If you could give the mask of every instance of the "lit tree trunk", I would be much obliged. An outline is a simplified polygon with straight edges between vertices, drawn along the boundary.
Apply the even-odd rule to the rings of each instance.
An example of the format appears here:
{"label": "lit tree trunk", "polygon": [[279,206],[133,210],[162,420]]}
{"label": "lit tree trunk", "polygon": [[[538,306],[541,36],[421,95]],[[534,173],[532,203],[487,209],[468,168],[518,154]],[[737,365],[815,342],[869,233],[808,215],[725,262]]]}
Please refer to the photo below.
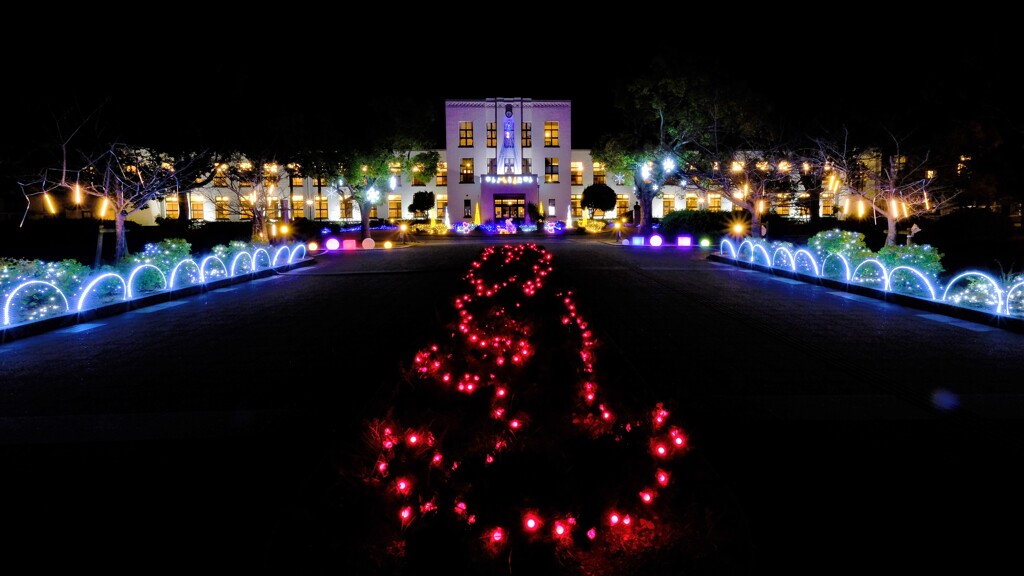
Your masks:
{"label": "lit tree trunk", "polygon": [[637,234],[644,235],[652,230],[652,222],[651,217],[653,202],[655,191],[651,183],[644,180],[642,172],[638,169],[633,171],[634,182],[636,187],[636,191],[637,201],[640,207],[640,220],[637,224]]}
{"label": "lit tree trunk", "polygon": [[115,212],[114,222],[115,238],[115,247],[114,262],[119,262],[128,254],[125,231],[125,216],[122,209],[117,209]]}
{"label": "lit tree trunk", "polygon": [[886,217],[887,227],[887,234],[885,244],[887,246],[895,246],[897,237],[896,218],[890,215]]}
{"label": "lit tree trunk", "polygon": [[176,195],[178,200],[178,210],[177,221],[186,225],[190,217],[190,213],[189,192],[180,192]]}
{"label": "lit tree trunk", "polygon": [[364,240],[370,236],[369,216],[371,204],[367,201],[359,202],[361,223],[361,234],[360,239]]}
{"label": "lit tree trunk", "polygon": [[114,201],[111,206],[114,208],[115,240],[115,247],[114,262],[117,263],[128,254],[125,229],[125,209],[126,203],[124,197],[124,191],[120,186],[116,186]]}
{"label": "lit tree trunk", "polygon": [[756,201],[750,210],[751,216],[751,236],[755,238],[762,238],[763,236],[761,232],[761,216],[759,210],[757,210],[757,205]]}

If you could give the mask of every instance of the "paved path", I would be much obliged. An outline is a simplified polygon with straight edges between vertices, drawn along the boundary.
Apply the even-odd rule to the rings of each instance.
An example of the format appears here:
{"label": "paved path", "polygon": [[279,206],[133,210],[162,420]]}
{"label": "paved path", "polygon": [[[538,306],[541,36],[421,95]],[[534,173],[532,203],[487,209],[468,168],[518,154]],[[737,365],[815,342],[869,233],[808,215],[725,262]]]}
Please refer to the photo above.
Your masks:
{"label": "paved path", "polygon": [[[1015,561],[1022,531],[1014,519],[1023,511],[1017,456],[1024,454],[1023,335],[709,260],[702,249],[642,248],[569,238],[547,241],[559,273],[577,286],[581,309],[587,311],[604,359],[638,398],[676,403],[684,415],[698,456],[736,500],[752,549],[741,564],[752,573],[832,573],[850,570],[990,573]],[[383,387],[448,317],[463,274],[484,243],[464,239],[426,242],[403,248],[323,255],[311,267],[0,345],[0,454],[7,523],[17,527],[5,552],[33,558],[40,570],[78,565],[128,572],[139,562],[256,571],[305,545],[288,540],[288,527],[302,523],[326,456],[372,408]]]}

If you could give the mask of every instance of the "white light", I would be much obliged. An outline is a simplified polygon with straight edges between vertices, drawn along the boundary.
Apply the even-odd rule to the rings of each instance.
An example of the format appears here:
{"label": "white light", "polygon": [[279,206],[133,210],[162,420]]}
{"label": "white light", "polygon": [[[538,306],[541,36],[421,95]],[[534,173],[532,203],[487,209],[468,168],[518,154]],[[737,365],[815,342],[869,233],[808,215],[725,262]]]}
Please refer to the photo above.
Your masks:
{"label": "white light", "polygon": [[397,178],[393,175],[392,175],[389,180],[389,184],[390,188],[392,191],[396,189],[397,185]]}
{"label": "white light", "polygon": [[380,197],[380,193],[375,187],[371,187],[367,193],[367,198],[371,203],[375,203],[379,201]]}
{"label": "white light", "polygon": [[674,171],[675,165],[674,160],[671,158],[667,158],[663,160],[663,170],[667,173]]}
{"label": "white light", "polygon": [[643,180],[649,179],[651,175],[651,168],[649,164],[646,163],[641,166],[641,176]]}

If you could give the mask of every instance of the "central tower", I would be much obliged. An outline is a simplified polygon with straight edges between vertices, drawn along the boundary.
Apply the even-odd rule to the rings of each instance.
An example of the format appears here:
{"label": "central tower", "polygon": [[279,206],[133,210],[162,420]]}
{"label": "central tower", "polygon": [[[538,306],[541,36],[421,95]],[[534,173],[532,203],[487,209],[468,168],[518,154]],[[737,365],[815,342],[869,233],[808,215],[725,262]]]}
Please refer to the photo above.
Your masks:
{"label": "central tower", "polygon": [[502,120],[502,134],[501,143],[497,158],[497,171],[501,174],[512,175],[521,173],[521,165],[516,145],[515,124],[513,106],[511,103],[506,103],[504,109],[504,117]]}

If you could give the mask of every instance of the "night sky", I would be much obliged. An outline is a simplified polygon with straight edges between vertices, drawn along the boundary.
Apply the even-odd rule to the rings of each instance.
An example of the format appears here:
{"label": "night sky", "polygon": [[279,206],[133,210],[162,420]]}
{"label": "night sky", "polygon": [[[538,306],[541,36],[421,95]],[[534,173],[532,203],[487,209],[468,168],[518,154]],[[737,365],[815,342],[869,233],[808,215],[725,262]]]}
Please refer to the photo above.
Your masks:
{"label": "night sky", "polygon": [[14,162],[36,150],[53,150],[62,134],[80,126],[83,132],[145,145],[210,145],[234,138],[247,142],[276,133],[277,142],[290,141],[312,132],[341,133],[367,118],[366,107],[434,110],[437,145],[442,146],[444,100],[507,97],[572,100],[574,148],[589,148],[618,118],[613,93],[656,55],[670,55],[684,73],[711,73],[762,104],[778,118],[808,132],[824,126],[927,124],[931,116],[945,122],[959,115],[1011,114],[1014,92],[1007,88],[1013,77],[1005,70],[1007,55],[992,37],[921,33],[917,36],[867,41],[780,38],[760,45],[745,44],[747,52],[702,46],[685,35],[666,34],[658,40],[630,41],[609,36],[570,40],[570,46],[467,50],[454,56],[450,45],[419,35],[390,40],[386,47],[328,37],[302,42],[218,43],[140,52],[137,58],[102,59],[99,46],[77,48],[55,67],[24,60],[13,65],[4,125],[3,161]]}

